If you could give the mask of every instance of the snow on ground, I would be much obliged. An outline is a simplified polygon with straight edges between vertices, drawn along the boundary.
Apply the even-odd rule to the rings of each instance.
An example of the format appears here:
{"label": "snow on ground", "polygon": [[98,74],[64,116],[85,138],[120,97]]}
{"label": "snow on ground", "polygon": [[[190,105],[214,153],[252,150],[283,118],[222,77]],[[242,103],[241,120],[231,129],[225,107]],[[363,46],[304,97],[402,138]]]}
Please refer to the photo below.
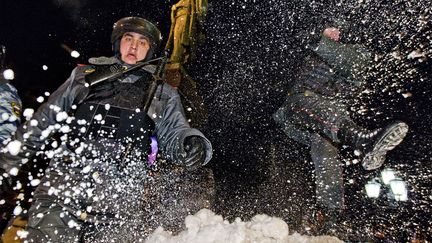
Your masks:
{"label": "snow on ground", "polygon": [[222,217],[207,209],[202,209],[194,215],[187,216],[185,220],[186,230],[181,232],[177,235],[173,235],[169,232],[160,227],[153,232],[146,240],[147,243],[180,243],[184,242],[191,243],[240,243],[253,242],[268,243],[272,242],[283,243],[301,243],[318,242],[322,243],[343,242],[337,238],[330,236],[307,236],[301,235],[295,232],[290,232],[287,224],[282,219],[275,217],[271,217],[264,214],[254,216],[250,221],[243,221],[238,217],[232,224]]}

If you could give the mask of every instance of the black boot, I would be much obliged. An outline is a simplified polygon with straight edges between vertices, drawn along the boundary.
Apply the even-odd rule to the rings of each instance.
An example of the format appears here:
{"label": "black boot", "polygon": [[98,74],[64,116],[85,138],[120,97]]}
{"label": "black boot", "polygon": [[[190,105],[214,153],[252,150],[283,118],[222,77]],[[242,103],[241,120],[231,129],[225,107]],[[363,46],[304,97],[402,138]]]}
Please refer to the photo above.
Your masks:
{"label": "black boot", "polygon": [[338,137],[342,143],[353,147],[356,151],[360,152],[363,158],[362,165],[366,170],[373,170],[381,167],[385,160],[386,153],[394,148],[402,142],[408,131],[408,124],[398,121],[392,123],[386,127],[371,131],[360,127],[350,120],[347,120],[342,123],[338,133]]}

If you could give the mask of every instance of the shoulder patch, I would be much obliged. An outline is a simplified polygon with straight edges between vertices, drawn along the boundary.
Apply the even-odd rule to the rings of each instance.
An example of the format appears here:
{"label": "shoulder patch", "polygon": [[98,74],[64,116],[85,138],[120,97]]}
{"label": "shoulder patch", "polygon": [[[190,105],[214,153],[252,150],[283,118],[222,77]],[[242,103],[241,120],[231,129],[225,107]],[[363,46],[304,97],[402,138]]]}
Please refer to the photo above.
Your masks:
{"label": "shoulder patch", "polygon": [[89,73],[93,73],[96,69],[90,66],[84,70],[84,73],[89,74]]}
{"label": "shoulder patch", "polygon": [[18,103],[14,102],[11,102],[12,111],[16,116],[20,117],[21,115],[21,107]]}

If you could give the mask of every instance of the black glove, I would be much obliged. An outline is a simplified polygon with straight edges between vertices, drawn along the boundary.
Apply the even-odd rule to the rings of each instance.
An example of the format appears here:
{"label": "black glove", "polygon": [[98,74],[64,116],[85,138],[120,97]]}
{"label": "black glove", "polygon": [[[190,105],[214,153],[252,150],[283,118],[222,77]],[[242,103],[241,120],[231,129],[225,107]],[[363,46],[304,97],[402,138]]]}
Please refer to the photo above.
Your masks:
{"label": "black glove", "polygon": [[204,139],[198,136],[190,136],[185,139],[184,143],[184,147],[185,157],[184,155],[183,161],[184,165],[188,166],[189,167],[196,167],[201,165],[204,163],[206,155],[205,146],[205,144]]}

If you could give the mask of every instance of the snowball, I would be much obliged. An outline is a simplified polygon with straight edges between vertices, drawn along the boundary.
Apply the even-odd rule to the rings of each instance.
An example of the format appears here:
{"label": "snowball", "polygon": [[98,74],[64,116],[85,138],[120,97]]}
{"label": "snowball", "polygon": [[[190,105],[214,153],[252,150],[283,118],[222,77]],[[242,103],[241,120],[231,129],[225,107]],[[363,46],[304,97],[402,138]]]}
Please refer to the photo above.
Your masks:
{"label": "snowball", "polygon": [[30,123],[31,124],[29,125],[34,127],[38,125],[38,121],[34,119],[30,120],[29,124]]}
{"label": "snowball", "polygon": [[28,231],[24,230],[18,230],[16,233],[16,234],[20,239],[24,239],[27,238],[27,237],[29,233]]}
{"label": "snowball", "polygon": [[15,156],[16,155],[20,152],[22,144],[20,141],[16,140],[14,140],[7,144],[6,149],[7,147],[7,149],[10,154]]}
{"label": "snowball", "polygon": [[13,168],[9,171],[9,174],[13,176],[17,176],[19,171],[18,168],[15,167]]}
{"label": "snowball", "polygon": [[34,187],[39,185],[40,184],[40,180],[38,179],[34,179],[30,181],[31,186],[33,186]]}
{"label": "snowball", "polygon": [[13,80],[15,77],[14,71],[11,69],[6,69],[5,71],[4,69],[3,75],[4,79],[9,80]]}
{"label": "snowball", "polygon": [[2,113],[1,118],[3,121],[4,121],[8,120],[10,116],[9,115],[8,113]]}
{"label": "snowball", "polygon": [[36,99],[38,103],[40,103],[44,102],[44,97],[40,96]]}
{"label": "snowball", "polygon": [[82,173],[86,173],[85,174],[90,172],[91,168],[91,166],[89,165],[87,166],[82,169]]}
{"label": "snowball", "polygon": [[23,210],[21,206],[18,205],[18,207],[17,205],[13,211],[13,214],[16,215],[17,215],[21,214]]}
{"label": "snowball", "polygon": [[60,112],[56,114],[56,120],[57,122],[61,122],[67,119],[68,118],[68,114],[67,113],[63,111],[64,112]]}
{"label": "snowball", "polygon": [[69,126],[67,125],[65,125],[60,128],[60,132],[64,133],[68,133],[72,131],[71,130]]}
{"label": "snowball", "polygon": [[68,223],[69,228],[78,228],[79,227],[78,223],[73,220],[70,220]]}
{"label": "snowball", "polygon": [[94,116],[94,119],[98,121],[101,121],[103,117],[102,116],[101,114],[98,114]]}

